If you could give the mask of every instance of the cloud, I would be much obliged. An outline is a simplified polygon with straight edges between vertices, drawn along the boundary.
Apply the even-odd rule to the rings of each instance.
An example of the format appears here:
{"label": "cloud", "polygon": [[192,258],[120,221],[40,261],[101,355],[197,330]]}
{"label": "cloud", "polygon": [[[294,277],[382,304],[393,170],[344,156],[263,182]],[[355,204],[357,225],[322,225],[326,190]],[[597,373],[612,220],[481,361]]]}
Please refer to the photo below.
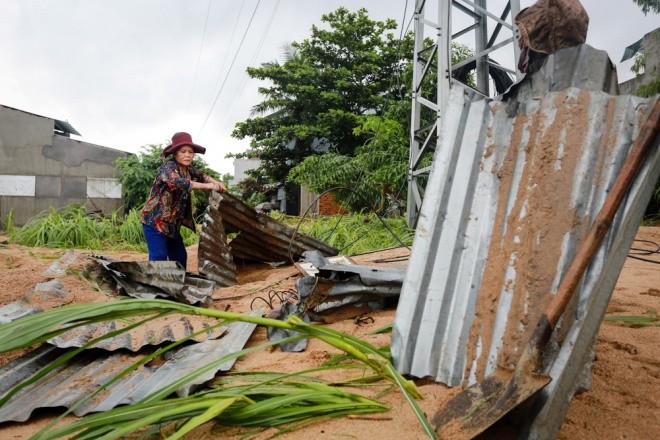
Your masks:
{"label": "cloud", "polygon": [[[59,119],[67,119],[82,135],[82,140],[137,153],[142,145],[165,142],[176,131],[189,131],[195,140],[208,148],[205,161],[222,173],[233,172],[231,160],[223,159],[227,152],[242,152],[249,147],[249,140],[238,141],[229,136],[235,124],[249,117],[251,107],[261,101],[257,89],[260,83],[247,77],[245,68],[282,57],[282,44],[308,38],[312,24],[320,25],[320,17],[342,5],[353,11],[365,6],[373,19],[393,18],[400,24],[406,2],[395,0],[327,0],[320,2],[302,0],[260,1],[248,33],[245,29],[259,0],[212,1],[198,0],[57,0],[0,0],[0,14],[3,18],[0,51],[0,104]],[[607,50],[614,62],[619,60],[624,48],[658,26],[657,15],[644,16],[632,0],[584,0],[584,5],[591,18],[588,40],[594,47]],[[406,23],[410,20],[415,1],[409,0]],[[502,1],[490,0],[488,5],[495,10]],[[619,78],[630,77],[629,72],[619,70]],[[532,1],[521,1],[521,7],[529,6]],[[429,9],[437,2],[426,1]],[[217,102],[211,113],[211,105],[217,96]],[[239,52],[238,47],[244,36],[243,44]]]}

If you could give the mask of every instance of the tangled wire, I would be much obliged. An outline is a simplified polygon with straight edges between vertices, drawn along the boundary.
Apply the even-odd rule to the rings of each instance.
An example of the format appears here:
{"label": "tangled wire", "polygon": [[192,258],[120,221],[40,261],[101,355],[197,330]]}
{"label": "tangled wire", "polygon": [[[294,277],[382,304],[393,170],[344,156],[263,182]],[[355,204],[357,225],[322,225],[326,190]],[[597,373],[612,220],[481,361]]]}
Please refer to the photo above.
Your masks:
{"label": "tangled wire", "polygon": [[273,290],[269,290],[267,297],[259,296],[253,298],[250,304],[250,309],[254,311],[254,305],[255,301],[260,300],[268,306],[272,310],[276,308],[274,302],[275,298],[279,301],[279,305],[289,302],[294,301],[298,301],[299,297],[297,291],[291,289],[279,291]]}

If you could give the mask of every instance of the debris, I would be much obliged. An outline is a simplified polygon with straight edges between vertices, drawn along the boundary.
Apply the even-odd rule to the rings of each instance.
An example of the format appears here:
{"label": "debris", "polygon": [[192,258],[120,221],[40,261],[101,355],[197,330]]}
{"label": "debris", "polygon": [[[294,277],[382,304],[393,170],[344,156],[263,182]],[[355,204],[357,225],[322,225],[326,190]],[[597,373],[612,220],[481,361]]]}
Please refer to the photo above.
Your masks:
{"label": "debris", "polygon": [[[205,213],[198,253],[199,273],[223,286],[236,284],[236,273],[235,258],[268,263],[293,262],[301,257],[304,251],[317,250],[326,256],[337,255],[337,250],[320,241],[298,232],[292,228],[279,222],[267,215],[259,213],[235,197],[225,193],[213,192],[209,201],[209,207]],[[229,243],[226,235],[234,233],[238,234]]]}
{"label": "debris", "polygon": [[299,279],[295,285],[300,296],[298,310],[300,316],[310,312],[311,319],[317,319],[317,314],[327,310],[349,305],[356,305],[367,304],[371,310],[376,310],[384,307],[386,299],[398,297],[400,293],[406,269],[405,267],[379,267],[332,263],[317,251],[309,251],[304,253],[305,260],[318,270],[315,276],[309,276]]}
{"label": "debris", "polygon": [[[241,350],[255,329],[255,324],[237,322],[228,326],[227,333],[220,339],[207,341],[190,345],[171,352],[165,356],[165,362],[159,365],[152,363],[138,367],[74,409],[74,414],[81,416],[88,413],[108,410],[122,404],[134,403],[170,385],[207,365],[216,364],[226,356]],[[36,408],[65,407],[70,408],[89,396],[121,372],[142,358],[142,354],[127,353],[122,351],[113,354],[98,350],[86,350],[78,356],[21,390],[0,408],[0,422],[13,421],[25,422]],[[15,360],[0,368],[0,395],[4,395],[15,386],[64,354],[66,350],[46,345]],[[235,363],[233,359],[212,367],[199,376],[177,389],[176,393],[182,397],[187,396],[195,387],[212,379],[218,371],[229,371]]]}
{"label": "debris", "polygon": [[22,317],[41,312],[44,310],[44,305],[47,304],[52,307],[64,304],[68,293],[63,287],[59,280],[51,280],[51,281],[37,284],[34,289],[19,300],[15,301],[0,308],[0,324],[5,324]]}
{"label": "debris", "polygon": [[44,273],[44,276],[48,278],[56,278],[64,276],[66,273],[67,269],[74,265],[76,263],[81,261],[87,257],[83,254],[72,249],[69,249],[56,261],[48,267]]}
{"label": "debris", "polygon": [[155,261],[145,262],[123,261],[111,261],[104,257],[96,257],[95,260],[101,264],[110,274],[117,284],[119,289],[128,295],[137,298],[152,299],[156,297],[170,298],[180,302],[195,305],[208,305],[212,300],[213,289],[216,284],[212,281],[201,277],[186,273],[179,263],[175,261]]}

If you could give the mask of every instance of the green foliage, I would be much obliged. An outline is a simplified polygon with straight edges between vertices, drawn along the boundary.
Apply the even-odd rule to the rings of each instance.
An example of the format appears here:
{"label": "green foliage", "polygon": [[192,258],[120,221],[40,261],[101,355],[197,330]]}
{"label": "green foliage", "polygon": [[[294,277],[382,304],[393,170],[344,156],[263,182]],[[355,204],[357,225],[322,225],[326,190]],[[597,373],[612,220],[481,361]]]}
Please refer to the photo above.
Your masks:
{"label": "green foliage", "polygon": [[[70,327],[119,319],[131,321],[130,325],[90,341],[83,347],[69,351],[16,385],[0,398],[1,406],[27,386],[53,371],[100,340],[123,333],[153,318],[174,313],[209,317],[217,320],[215,327],[239,321],[297,332],[298,336],[229,353],[219,359],[200,364],[196,369],[178,380],[159,389],[137,402],[85,417],[63,426],[56,426],[67,414],[57,418],[34,436],[41,439],[70,438],[121,438],[151,427],[156,434],[160,428],[167,427],[169,438],[181,438],[196,427],[214,419],[229,425],[269,427],[308,421],[349,414],[387,411],[387,405],[340,389],[342,385],[355,386],[377,380],[397,386],[420,423],[425,435],[437,439],[433,428],[416,400],[422,398],[419,388],[396,371],[387,354],[362,339],[321,326],[308,324],[294,314],[284,321],[191,306],[163,300],[129,299],[111,302],[69,305],[29,316],[0,326],[0,354],[38,344],[67,331]],[[286,374],[254,374],[216,384],[215,388],[202,390],[184,398],[168,398],[180,387],[195,380],[229,361],[254,351],[301,338],[314,338],[346,353],[353,362],[343,366],[337,363],[312,370]],[[127,374],[192,338],[194,334],[147,354],[78,403],[83,404]],[[357,379],[327,382],[307,376],[309,372],[346,368],[365,370]]]}
{"label": "green foliage", "polygon": [[289,170],[308,156],[327,149],[332,153],[350,157],[368,138],[365,133],[355,131],[362,123],[361,116],[378,113],[401,93],[401,85],[393,81],[402,67],[401,54],[410,57],[412,53],[412,34],[400,40],[393,36],[397,24],[393,19],[382,22],[369,20],[365,8],[353,13],[342,7],[322,17],[326,30],[313,25],[310,38],[290,45],[285,63],[273,62],[264,64],[260,67],[247,69],[252,78],[270,81],[271,85],[259,90],[266,99],[253,109],[262,115],[237,124],[232,136],[240,139],[251,137],[251,147],[262,161],[262,174],[275,181],[282,181],[287,177]]}
{"label": "green foliage", "polygon": [[629,315],[625,316],[617,315],[609,315],[604,317],[603,320],[606,321],[616,322],[633,327],[660,326],[660,317],[655,309],[651,309],[647,310],[643,316],[635,315]]}
{"label": "green foliage", "polygon": [[[356,137],[366,138],[365,143],[355,148],[353,156],[330,153],[309,156],[291,170],[288,178],[297,183],[305,185],[312,191],[320,193],[335,187],[349,187],[356,192],[338,191],[334,193],[338,201],[346,205],[353,211],[376,208],[380,210],[387,209],[387,194],[395,194],[395,198],[399,198],[405,186],[408,168],[411,100],[391,100],[381,116],[369,115],[360,115],[357,119],[358,124],[353,131]],[[472,55],[471,49],[462,45],[454,44],[452,54],[454,64]],[[421,125],[428,125],[437,115],[427,115]],[[435,93],[435,87],[430,91],[425,91],[425,95]],[[426,163],[432,161],[429,155],[423,159]],[[410,76],[407,68],[404,78]]]}
{"label": "green foliage", "polygon": [[[325,216],[314,219],[306,219],[300,224],[299,231],[314,238],[321,240],[338,249],[343,254],[349,255],[398,246],[403,244],[411,245],[414,237],[414,230],[409,228],[404,218],[387,218],[379,219],[375,213],[368,214],[357,214],[330,216]],[[269,214],[276,219],[296,228],[301,219],[297,217],[288,217],[278,212]]]}
{"label": "green foliage", "polygon": [[[162,156],[163,145],[150,144],[142,147],[138,155],[130,155],[117,159],[115,163],[115,169],[123,188],[124,210],[129,211],[135,209],[141,209],[148,197],[157,172],[164,160]],[[195,216],[201,216],[208,205],[209,192],[197,190],[192,192],[193,212]],[[205,161],[196,155],[192,165],[202,170],[216,180],[220,180],[219,173],[209,168]]]}
{"label": "green foliage", "polygon": [[[110,217],[102,217],[90,214],[83,204],[73,204],[62,210],[51,209],[32,219],[22,227],[12,227],[7,229],[10,242],[33,247],[64,248],[73,248],[99,250],[126,250],[146,252],[146,245],[140,220],[140,212],[136,210],[131,210],[124,219],[114,211]],[[181,233],[186,246],[196,243],[199,235],[183,227]]]}
{"label": "green foliage", "polygon": [[655,13],[660,13],[660,0],[633,0],[642,10],[645,15],[651,11]]}
{"label": "green foliage", "polygon": [[[650,224],[655,224],[660,218],[660,178],[656,182],[650,202],[645,211],[644,221]],[[660,93],[660,72],[656,72],[655,78],[646,83],[639,86],[635,93],[635,95],[646,98],[655,96]],[[631,70],[639,76],[646,68],[646,54],[637,54]]]}
{"label": "green foliage", "polygon": [[660,75],[652,81],[646,84],[641,85],[636,91],[635,95],[643,97],[652,97],[660,93]]}

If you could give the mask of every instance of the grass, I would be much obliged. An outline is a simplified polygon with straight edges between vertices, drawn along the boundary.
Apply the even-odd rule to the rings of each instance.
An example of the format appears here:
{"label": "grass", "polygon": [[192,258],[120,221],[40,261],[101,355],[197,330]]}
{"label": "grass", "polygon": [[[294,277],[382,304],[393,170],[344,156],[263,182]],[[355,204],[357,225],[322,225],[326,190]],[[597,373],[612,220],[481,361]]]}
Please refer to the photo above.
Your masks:
{"label": "grass", "polygon": [[[75,204],[59,210],[53,208],[35,217],[22,227],[14,226],[11,211],[5,222],[7,235],[12,243],[35,247],[146,252],[146,248],[139,211],[132,210],[124,217],[115,212],[108,217],[90,214],[84,205]],[[374,214],[354,214],[339,216],[327,216],[316,219],[306,219],[300,224],[300,217],[291,217],[275,212],[273,216],[276,220],[295,228],[299,226],[300,232],[320,240],[340,250],[342,254],[349,255],[397,246],[412,244],[414,230],[408,227],[404,218],[380,218]],[[182,226],[181,231],[186,247],[198,242],[199,235]]]}
{"label": "grass", "polygon": [[414,230],[409,228],[404,218],[379,218],[375,213],[326,216],[320,217],[316,219],[306,218],[302,220],[298,217],[286,216],[278,212],[270,213],[275,219],[294,228],[298,227],[300,232],[322,241],[340,250],[341,254],[350,255],[402,245],[411,245],[414,237]]}
{"label": "grass", "polygon": [[651,309],[646,311],[644,315],[624,315],[626,316],[618,315],[608,315],[603,318],[604,321],[616,322],[622,324],[633,327],[660,326],[660,316],[656,310]]}
{"label": "grass", "polygon": [[[52,208],[33,218],[21,227],[14,226],[11,212],[5,222],[7,235],[12,243],[33,247],[60,248],[69,249],[112,250],[146,252],[146,246],[140,221],[140,211],[132,210],[124,218],[114,211],[110,217],[105,217],[89,213],[84,204],[74,204],[62,209]],[[186,228],[180,228],[186,246],[196,243],[198,239],[198,235]]]}
{"label": "grass", "polygon": [[[288,338],[285,342],[302,337],[318,339],[344,352],[351,363],[331,362],[318,368],[292,373],[252,373],[248,375],[224,377],[214,382],[210,387],[184,398],[172,398],[172,393],[186,383],[228,361],[248,353],[270,347],[283,341],[269,342],[232,353],[199,368],[194,372],[132,404],[82,418],[62,427],[54,427],[72,408],[32,438],[39,439],[69,438],[86,439],[113,439],[150,430],[156,433],[164,427],[167,438],[180,438],[194,428],[210,421],[226,426],[277,428],[284,431],[315,421],[352,414],[362,414],[388,411],[387,405],[347,390],[365,386],[398,387],[422,426],[423,431],[431,438],[435,438],[434,430],[416,401],[422,397],[416,385],[403,377],[393,368],[388,351],[379,349],[360,339],[322,326],[310,325],[295,316],[283,321],[197,307],[161,300],[140,300],[132,299],[103,303],[70,305],[22,318],[0,326],[0,354],[35,345],[75,327],[97,322],[139,316],[143,320],[91,341],[86,346],[69,351],[6,393],[0,400],[0,406],[22,389],[54,370],[99,340],[118,334],[156,317],[172,313],[207,316],[217,319],[217,326],[239,321],[281,328],[299,332],[302,336]],[[86,399],[90,398],[133,370],[187,340],[183,339],[160,348],[126,369]],[[311,373],[340,368],[358,369],[361,373],[339,382],[329,382],[313,377]]]}

